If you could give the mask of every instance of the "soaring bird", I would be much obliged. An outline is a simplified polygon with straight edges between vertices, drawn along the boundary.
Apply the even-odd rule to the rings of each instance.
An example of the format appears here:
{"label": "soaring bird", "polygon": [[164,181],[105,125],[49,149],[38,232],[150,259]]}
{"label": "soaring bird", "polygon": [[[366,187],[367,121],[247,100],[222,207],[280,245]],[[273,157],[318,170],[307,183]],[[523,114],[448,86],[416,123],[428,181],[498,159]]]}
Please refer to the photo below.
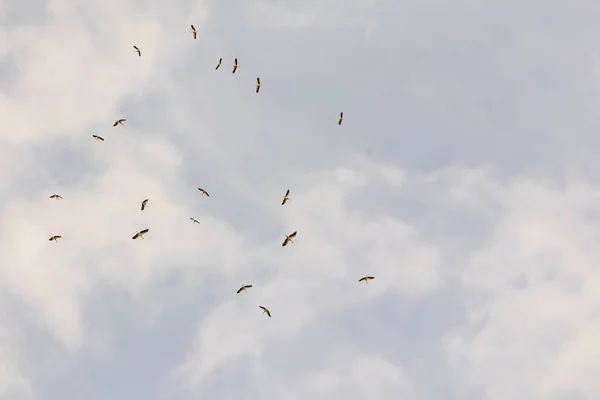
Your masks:
{"label": "soaring bird", "polygon": [[138,53],[138,57],[139,55],[141,58],[141,53],[140,49],[136,46],[134,45],[133,47],[136,51]]}
{"label": "soaring bird", "polygon": [[240,289],[237,292],[237,294],[241,293],[243,291],[247,292],[247,289],[252,287],[252,285],[242,285]]}
{"label": "soaring bird", "polygon": [[98,141],[104,141],[104,138],[101,137],[97,135],[91,135]]}
{"label": "soaring bird", "polygon": [[290,196],[289,198],[290,190],[288,189],[285,195],[281,204],[283,206],[287,201],[291,201],[291,200]]}
{"label": "soaring bird", "polygon": [[131,238],[134,239],[140,238],[144,239],[143,235],[145,235],[149,230],[150,229],[145,229],[143,230],[138,232]]}
{"label": "soaring bird", "polygon": [[197,35],[197,31],[194,26],[195,25],[191,25],[191,31],[193,34],[193,38],[196,39]]}
{"label": "soaring bird", "polygon": [[238,67],[238,59],[236,58],[235,57],[234,62],[232,73],[235,73]]}
{"label": "soaring bird", "polygon": [[296,236],[297,232],[298,231],[296,231],[289,235],[286,235],[286,238],[283,243],[282,246],[286,246],[288,243],[289,242],[293,243],[292,239]]}
{"label": "soaring bird", "polygon": [[62,196],[61,196],[57,194],[54,194],[52,195],[48,198],[53,198],[59,200],[59,199],[63,199]]}
{"label": "soaring bird", "polygon": [[63,236],[57,235],[55,235],[51,237],[50,236],[49,241],[53,241],[58,242],[58,238],[59,239]]}
{"label": "soaring bird", "polygon": [[260,82],[260,78],[258,77],[257,76],[256,83],[256,93],[259,93],[260,87],[262,86]]}
{"label": "soaring bird", "polygon": [[222,64],[222,58],[220,58],[218,63],[215,69],[216,70],[220,69],[219,68]]}
{"label": "soaring bird", "polygon": [[145,208],[149,207],[147,203],[149,200],[150,199],[146,199],[141,202],[141,208],[142,212]]}
{"label": "soaring bird", "polygon": [[267,308],[263,306],[259,306],[259,309],[260,307],[263,311],[263,315],[265,313],[270,317],[271,317],[271,313],[270,312],[268,308],[267,310]]}
{"label": "soaring bird", "polygon": [[368,279],[369,280],[375,279],[373,278],[375,277],[366,275],[360,279],[359,279],[358,283],[359,282],[365,281],[365,283],[368,283]]}
{"label": "soaring bird", "polygon": [[199,224],[199,221],[194,218],[190,217],[190,220],[194,223]]}
{"label": "soaring bird", "polygon": [[207,191],[201,188],[199,188],[197,189],[203,193],[201,194],[204,194],[208,197],[210,197]]}
{"label": "soaring bird", "polygon": [[113,125],[113,127],[116,127],[118,125],[125,125],[123,124],[126,120],[127,122],[127,119],[118,119],[118,121],[117,119]]}
{"label": "soaring bird", "polygon": [[343,112],[341,112],[338,120],[338,125],[341,125],[344,118],[343,117]]}

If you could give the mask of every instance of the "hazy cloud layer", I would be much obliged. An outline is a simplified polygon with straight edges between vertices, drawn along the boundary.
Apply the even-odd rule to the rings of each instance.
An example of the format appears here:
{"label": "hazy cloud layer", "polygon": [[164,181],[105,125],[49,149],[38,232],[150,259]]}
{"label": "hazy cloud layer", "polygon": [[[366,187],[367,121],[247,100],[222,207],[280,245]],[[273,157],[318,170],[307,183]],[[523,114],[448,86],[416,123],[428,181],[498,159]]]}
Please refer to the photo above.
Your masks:
{"label": "hazy cloud layer", "polygon": [[[418,400],[595,399],[600,392],[600,268],[600,164],[597,160],[600,52],[592,39],[600,34],[598,2],[441,1],[337,0],[190,1],[0,0],[0,205],[0,400],[199,399],[414,399]],[[282,248],[284,237],[298,230],[294,243]],[[145,227],[151,229],[142,241],[130,238]],[[293,199],[282,207],[280,201],[288,188]],[[376,277],[370,283],[357,282],[365,273]],[[253,284],[247,293],[234,293],[243,284]],[[258,95],[253,88],[258,75],[263,85]],[[258,305],[270,307],[272,319],[263,314]],[[111,126],[118,118],[127,118],[124,126]],[[140,202],[148,197],[148,209],[140,211]],[[346,118],[340,127],[336,121],[341,110]],[[190,24],[198,29],[197,41],[192,38]],[[47,241],[51,235],[62,235],[58,243]],[[240,69],[230,73],[236,56]],[[48,199],[57,192],[63,200]]]}

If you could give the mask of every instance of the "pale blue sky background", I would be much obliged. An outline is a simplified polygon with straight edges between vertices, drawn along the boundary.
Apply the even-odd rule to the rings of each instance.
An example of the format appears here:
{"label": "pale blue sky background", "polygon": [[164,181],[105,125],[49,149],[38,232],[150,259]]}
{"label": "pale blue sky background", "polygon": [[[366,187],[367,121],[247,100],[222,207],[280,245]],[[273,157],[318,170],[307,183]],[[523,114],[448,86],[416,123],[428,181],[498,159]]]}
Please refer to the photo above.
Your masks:
{"label": "pale blue sky background", "polygon": [[[250,399],[265,400],[473,400],[595,400],[600,394],[600,267],[600,167],[598,156],[600,4],[596,1],[288,0],[252,1],[0,0],[0,354],[0,400]],[[294,244],[282,248],[283,235],[299,231]],[[130,240],[134,232],[150,227],[146,240]],[[286,188],[291,190],[292,202],[279,206]],[[366,273],[377,278],[365,285],[356,281]],[[241,284],[254,284],[248,293],[235,294]],[[264,84],[259,94],[253,92],[257,75]],[[270,307],[273,318],[262,315],[258,305]],[[64,236],[59,244],[47,242],[54,233]],[[117,118],[128,118],[125,126],[111,127]],[[138,202],[149,197],[149,208],[142,212]],[[201,197],[196,187],[204,187],[212,197]],[[65,198],[60,202],[48,198],[54,191]],[[230,72],[236,56],[240,65],[235,75]],[[193,41],[190,24],[198,28],[198,39]],[[340,110],[346,118],[341,127],[336,124]],[[97,143],[91,134],[103,135],[105,142]],[[213,70],[220,56],[224,67]]]}

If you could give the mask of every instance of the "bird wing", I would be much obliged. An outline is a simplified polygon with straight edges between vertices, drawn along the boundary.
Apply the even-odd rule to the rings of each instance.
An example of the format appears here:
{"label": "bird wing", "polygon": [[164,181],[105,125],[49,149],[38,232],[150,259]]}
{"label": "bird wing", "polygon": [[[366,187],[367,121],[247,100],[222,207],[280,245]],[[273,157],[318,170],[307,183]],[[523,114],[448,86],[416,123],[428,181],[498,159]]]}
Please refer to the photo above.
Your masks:
{"label": "bird wing", "polygon": [[271,317],[271,313],[270,312],[267,308],[266,311],[266,312],[269,317]]}
{"label": "bird wing", "polygon": [[294,238],[296,236],[297,232],[296,230],[295,232],[294,232],[290,235],[289,236],[290,238]]}
{"label": "bird wing", "polygon": [[136,239],[140,236],[139,232],[135,234],[132,238],[132,239]]}
{"label": "bird wing", "polygon": [[289,188],[286,192],[285,196],[287,197],[289,195],[290,191]]}
{"label": "bird wing", "polygon": [[58,238],[62,238],[62,236],[58,235],[54,236],[58,239]]}
{"label": "bird wing", "polygon": [[97,138],[102,141],[104,141],[104,138],[103,138],[99,136]]}
{"label": "bird wing", "polygon": [[119,122],[118,121],[114,121],[116,122],[112,125],[115,127],[117,126]]}
{"label": "bird wing", "polygon": [[281,205],[284,205],[286,202],[288,200],[284,197],[283,201],[282,201]]}
{"label": "bird wing", "polygon": [[195,40],[197,36],[195,35],[197,35],[195,31],[194,30],[193,35],[193,36]]}
{"label": "bird wing", "polygon": [[360,278],[358,282],[365,281],[366,279],[367,278],[363,277],[361,279]]}
{"label": "bird wing", "polygon": [[289,240],[287,237],[286,238],[283,243],[282,246],[286,246]]}
{"label": "bird wing", "polygon": [[239,294],[244,288],[243,286],[235,293]]}
{"label": "bird wing", "polygon": [[376,278],[372,276],[369,276],[366,278],[371,280]]}
{"label": "bird wing", "polygon": [[191,29],[195,31],[195,28],[193,24],[191,25]]}
{"label": "bird wing", "polygon": [[264,311],[269,311],[265,308],[267,307],[261,306],[258,307],[260,308]]}
{"label": "bird wing", "polygon": [[244,287],[249,288],[250,288],[254,285],[247,285]]}
{"label": "bird wing", "polygon": [[145,204],[143,201],[141,205],[141,210],[144,210],[145,208]]}
{"label": "bird wing", "polygon": [[140,234],[144,234],[148,233],[149,229],[145,229],[141,231],[140,230]]}
{"label": "bird wing", "polygon": [[260,84],[260,80],[257,76],[257,84],[261,85]]}
{"label": "bird wing", "polygon": [[261,87],[257,85],[256,88],[256,93],[259,93],[260,88]]}
{"label": "bird wing", "polygon": [[343,118],[343,112],[340,113],[340,118]]}

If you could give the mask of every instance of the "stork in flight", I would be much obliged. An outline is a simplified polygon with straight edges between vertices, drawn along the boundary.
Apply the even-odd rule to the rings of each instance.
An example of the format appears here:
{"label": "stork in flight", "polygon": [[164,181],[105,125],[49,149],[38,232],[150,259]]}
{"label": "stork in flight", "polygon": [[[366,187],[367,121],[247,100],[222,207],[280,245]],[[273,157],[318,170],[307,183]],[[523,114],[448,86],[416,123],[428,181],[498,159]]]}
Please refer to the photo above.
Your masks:
{"label": "stork in flight", "polygon": [[252,287],[252,285],[242,285],[238,291],[237,290],[237,294],[241,293],[243,291],[247,292],[247,289]]}
{"label": "stork in flight", "polygon": [[286,246],[290,241],[293,245],[293,241],[292,239],[296,236],[297,232],[298,231],[296,231],[289,235],[286,235],[286,238],[283,243],[282,246]]}
{"label": "stork in flight", "polygon": [[259,306],[259,309],[260,307],[263,311],[263,314],[265,314],[265,313],[269,316],[267,317],[271,317],[271,313],[270,313],[269,309],[263,306]]}
{"label": "stork in flight", "polygon": [[144,239],[143,235],[144,236],[147,232],[148,234],[149,229],[145,229],[143,230],[138,232],[131,238],[134,239],[140,238]]}
{"label": "stork in flight", "polygon": [[287,201],[291,201],[291,198],[289,196],[290,192],[289,188],[284,196],[283,200],[281,204],[283,206]]}

